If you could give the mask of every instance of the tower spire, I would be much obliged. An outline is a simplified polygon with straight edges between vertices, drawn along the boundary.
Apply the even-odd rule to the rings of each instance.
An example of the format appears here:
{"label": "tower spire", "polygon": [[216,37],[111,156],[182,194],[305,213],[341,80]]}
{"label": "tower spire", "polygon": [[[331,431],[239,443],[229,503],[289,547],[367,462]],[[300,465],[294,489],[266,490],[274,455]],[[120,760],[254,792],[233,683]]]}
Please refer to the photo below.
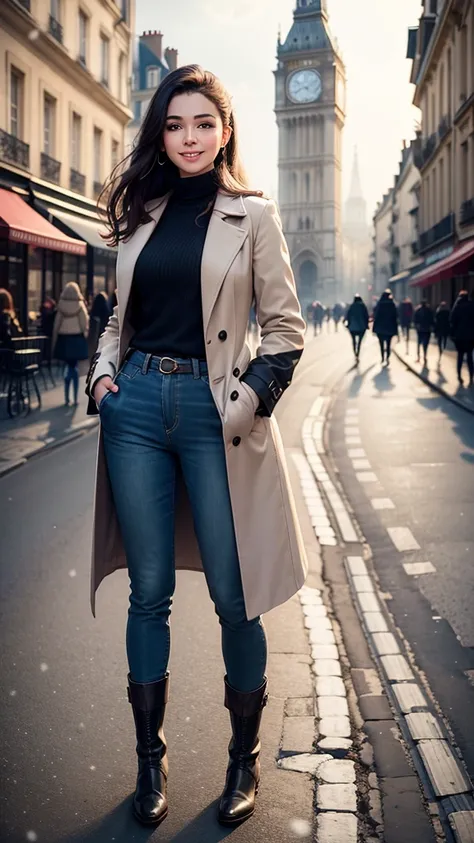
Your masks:
{"label": "tower spire", "polygon": [[351,180],[351,184],[349,198],[360,198],[363,196],[361,184],[359,167],[358,154],[357,146],[355,146]]}

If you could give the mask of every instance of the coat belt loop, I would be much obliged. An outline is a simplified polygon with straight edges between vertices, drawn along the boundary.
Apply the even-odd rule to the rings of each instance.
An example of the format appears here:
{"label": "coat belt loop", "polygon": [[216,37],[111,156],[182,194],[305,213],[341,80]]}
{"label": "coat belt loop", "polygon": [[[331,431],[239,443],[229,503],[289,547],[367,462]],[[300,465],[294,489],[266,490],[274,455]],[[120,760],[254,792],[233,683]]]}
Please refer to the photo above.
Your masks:
{"label": "coat belt loop", "polygon": [[199,379],[200,377],[200,364],[198,359],[196,358],[191,358],[192,370],[193,375],[193,379]]}
{"label": "coat belt loop", "polygon": [[152,353],[147,353],[143,362],[142,368],[141,370],[142,374],[146,375],[148,371],[151,361],[152,357]]}

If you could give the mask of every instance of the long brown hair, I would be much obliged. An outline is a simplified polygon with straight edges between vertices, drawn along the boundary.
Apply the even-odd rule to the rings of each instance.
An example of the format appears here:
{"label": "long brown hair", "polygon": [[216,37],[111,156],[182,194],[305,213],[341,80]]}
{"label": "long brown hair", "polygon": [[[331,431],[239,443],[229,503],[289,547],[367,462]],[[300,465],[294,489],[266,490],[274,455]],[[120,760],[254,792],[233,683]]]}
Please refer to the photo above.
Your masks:
{"label": "long brown hair", "polygon": [[10,292],[4,288],[0,288],[0,311],[5,312],[10,314],[10,316],[15,317],[15,312],[13,300],[12,296]]}
{"label": "long brown hair", "polygon": [[198,65],[189,65],[181,67],[167,75],[160,84],[152,98],[132,152],[115,167],[98,200],[107,198],[106,214],[109,232],[106,238],[109,245],[116,246],[119,241],[130,237],[140,225],[151,220],[145,209],[146,203],[169,192],[176,184],[180,174],[177,168],[167,157],[163,166],[158,165],[159,152],[162,145],[169,103],[175,95],[197,91],[213,102],[220,114],[224,127],[230,127],[232,131],[226,147],[215,160],[216,179],[220,189],[231,195],[263,196],[262,191],[250,190],[239,156],[237,129],[229,93],[218,78]]}

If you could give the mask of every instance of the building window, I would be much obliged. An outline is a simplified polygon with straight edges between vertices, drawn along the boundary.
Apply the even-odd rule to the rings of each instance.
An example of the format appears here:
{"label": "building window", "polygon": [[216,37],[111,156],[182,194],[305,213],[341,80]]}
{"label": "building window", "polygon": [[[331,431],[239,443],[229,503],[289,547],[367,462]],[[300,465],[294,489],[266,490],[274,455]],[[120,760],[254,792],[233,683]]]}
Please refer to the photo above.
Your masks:
{"label": "building window", "polygon": [[51,0],[50,4],[49,33],[58,41],[62,44],[63,38],[63,31],[61,23],[61,0]]}
{"label": "building window", "polygon": [[128,0],[120,0],[121,15],[125,22],[129,21],[128,20]]}
{"label": "building window", "polygon": [[86,66],[87,60],[87,41],[88,19],[85,13],[81,10],[79,10],[79,59],[82,64]]}
{"label": "building window", "polygon": [[310,174],[306,172],[305,177],[305,187],[306,201],[309,202],[310,200]]}
{"label": "building window", "polygon": [[154,88],[158,87],[159,83],[159,69],[156,67],[149,67],[146,74],[147,84],[146,83],[147,88]]}
{"label": "building window", "polygon": [[118,98],[120,102],[126,102],[125,87],[125,76],[126,58],[125,54],[121,52],[119,56],[118,65]]}
{"label": "building window", "polygon": [[466,201],[470,198],[469,193],[469,147],[468,140],[461,145],[461,181],[462,201]]}
{"label": "building window", "polygon": [[437,0],[430,0],[430,7],[429,5],[430,10],[430,14],[437,14]]}
{"label": "building window", "polygon": [[450,116],[452,113],[452,53],[450,48],[447,54],[447,112]]}
{"label": "building window", "polygon": [[71,141],[71,168],[79,172],[81,168],[81,147],[82,125],[82,119],[80,115],[73,111],[72,118]]}
{"label": "building window", "polygon": [[12,66],[10,76],[10,134],[17,138],[22,139],[24,131],[24,74]]}
{"label": "building window", "polygon": [[94,182],[101,183],[102,159],[102,131],[96,127],[94,127],[93,136],[93,156]]}
{"label": "building window", "polygon": [[44,134],[43,139],[43,150],[45,154],[53,158],[55,157],[56,114],[56,107],[57,103],[56,99],[45,93],[44,96],[44,123],[43,130]]}
{"label": "building window", "polygon": [[149,99],[145,99],[140,102],[140,118],[143,119],[146,114],[149,105],[151,100]]}
{"label": "building window", "polygon": [[112,139],[111,146],[111,168],[114,169],[119,162],[119,143],[116,139]]}
{"label": "building window", "polygon": [[100,45],[101,76],[101,83],[108,86],[109,80],[109,40],[106,36],[102,35],[100,37],[101,44]]}
{"label": "building window", "polygon": [[467,26],[463,26],[460,31],[460,57],[461,61],[460,88],[461,103],[467,99],[469,91],[469,84],[468,69],[469,65],[468,58],[468,30]]}
{"label": "building window", "polygon": [[444,170],[444,160],[442,157],[439,162],[439,173],[438,186],[439,196],[438,219],[440,220],[444,217],[445,199],[445,193]]}

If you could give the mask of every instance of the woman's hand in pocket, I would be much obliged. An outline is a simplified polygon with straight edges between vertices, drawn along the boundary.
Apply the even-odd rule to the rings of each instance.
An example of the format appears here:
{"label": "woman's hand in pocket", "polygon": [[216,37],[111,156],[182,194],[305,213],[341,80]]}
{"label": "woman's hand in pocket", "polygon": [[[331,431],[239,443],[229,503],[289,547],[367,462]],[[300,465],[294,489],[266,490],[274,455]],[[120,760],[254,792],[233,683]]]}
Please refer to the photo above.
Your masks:
{"label": "woman's hand in pocket", "polygon": [[112,392],[117,393],[119,390],[119,388],[109,376],[105,376],[100,378],[95,387],[93,392],[93,396],[97,406],[99,408],[101,403],[105,396],[108,392]]}

